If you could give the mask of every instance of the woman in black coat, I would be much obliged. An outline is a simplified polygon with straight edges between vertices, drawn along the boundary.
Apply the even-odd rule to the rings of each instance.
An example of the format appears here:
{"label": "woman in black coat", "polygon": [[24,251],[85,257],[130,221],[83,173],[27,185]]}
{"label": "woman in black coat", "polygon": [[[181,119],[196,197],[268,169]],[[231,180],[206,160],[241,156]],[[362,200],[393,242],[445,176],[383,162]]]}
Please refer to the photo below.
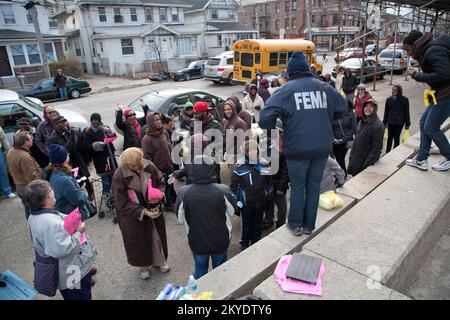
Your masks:
{"label": "woman in black coat", "polygon": [[357,125],[357,121],[356,116],[353,110],[353,103],[347,99],[348,107],[347,112],[343,114],[340,118],[335,119],[333,122],[333,131],[334,135],[333,144],[333,153],[336,160],[344,171],[347,177],[347,172],[346,168],[345,159],[347,152],[350,146],[353,142],[354,135],[356,132]]}
{"label": "woman in black coat", "polygon": [[404,125],[406,131],[409,129],[411,123],[410,123],[409,100],[402,93],[402,87],[399,85],[394,85],[392,89],[392,96],[386,99],[384,117],[383,122],[385,126],[388,130],[388,134],[386,152],[387,153],[391,150],[393,141],[394,143],[394,148],[400,144],[400,136]]}
{"label": "woman in black coat", "polygon": [[354,176],[378,161],[381,155],[383,144],[384,126],[382,122],[378,117],[377,112],[377,103],[373,100],[367,100],[363,106],[363,117],[358,126],[349,160],[349,165],[347,170],[348,174]]}

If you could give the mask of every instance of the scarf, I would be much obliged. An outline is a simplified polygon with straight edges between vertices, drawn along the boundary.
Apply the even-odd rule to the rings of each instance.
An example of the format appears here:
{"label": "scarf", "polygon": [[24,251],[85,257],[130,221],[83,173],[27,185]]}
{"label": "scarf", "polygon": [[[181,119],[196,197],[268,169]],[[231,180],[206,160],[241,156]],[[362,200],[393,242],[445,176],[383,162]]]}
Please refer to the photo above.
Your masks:
{"label": "scarf", "polygon": [[127,119],[128,124],[130,124],[133,129],[137,132],[138,137],[141,137],[141,133],[142,129],[137,119],[134,119],[131,123]]}

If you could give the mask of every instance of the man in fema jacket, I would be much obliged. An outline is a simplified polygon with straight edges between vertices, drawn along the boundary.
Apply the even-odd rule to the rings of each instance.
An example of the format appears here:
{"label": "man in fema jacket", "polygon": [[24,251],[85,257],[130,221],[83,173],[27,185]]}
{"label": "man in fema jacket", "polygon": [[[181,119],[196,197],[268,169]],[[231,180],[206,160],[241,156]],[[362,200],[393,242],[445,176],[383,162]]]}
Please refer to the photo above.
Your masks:
{"label": "man in fema jacket", "polygon": [[282,120],[285,140],[283,152],[287,159],[291,188],[290,206],[287,224],[288,229],[297,237],[303,234],[311,234],[314,229],[320,194],[320,185],[327,159],[331,151],[333,135],[332,124],[333,119],[346,111],[347,104],[344,98],[328,84],[314,78],[310,72],[304,53],[296,51],[289,60],[287,70],[289,77],[288,83],[275,92],[261,111],[259,124],[262,129],[271,129],[275,128],[277,117]]}

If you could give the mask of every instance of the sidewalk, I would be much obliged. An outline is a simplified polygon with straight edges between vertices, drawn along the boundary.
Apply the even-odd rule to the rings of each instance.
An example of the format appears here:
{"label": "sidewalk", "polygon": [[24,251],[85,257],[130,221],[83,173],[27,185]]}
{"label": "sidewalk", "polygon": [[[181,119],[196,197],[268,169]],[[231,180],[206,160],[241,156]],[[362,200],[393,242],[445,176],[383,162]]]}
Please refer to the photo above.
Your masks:
{"label": "sidewalk", "polygon": [[119,90],[129,89],[154,84],[159,82],[150,81],[148,78],[140,79],[129,79],[118,77],[111,77],[106,75],[92,74],[84,74],[83,79],[88,81],[92,89],[91,94],[99,93],[108,92]]}

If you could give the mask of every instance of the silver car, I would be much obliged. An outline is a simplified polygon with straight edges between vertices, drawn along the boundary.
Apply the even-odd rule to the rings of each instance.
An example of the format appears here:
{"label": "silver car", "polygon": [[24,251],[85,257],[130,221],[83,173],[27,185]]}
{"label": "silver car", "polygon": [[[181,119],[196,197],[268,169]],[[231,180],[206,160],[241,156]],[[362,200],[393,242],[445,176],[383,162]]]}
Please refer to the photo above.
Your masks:
{"label": "silver car", "polygon": [[408,57],[406,51],[397,49],[395,52],[395,60],[394,57],[394,50],[387,49],[382,51],[378,57],[379,61],[379,62],[382,66],[388,70],[394,69],[392,70],[397,71],[398,71],[403,74],[403,71],[407,69],[407,61]]}
{"label": "silver car", "polygon": [[[10,90],[0,89],[0,125],[4,130],[11,145],[13,141],[13,134],[19,129],[18,120],[23,117],[33,119],[39,122],[43,120],[43,112],[44,106],[40,100],[35,98],[29,98],[21,96],[17,93]],[[87,120],[80,114],[74,111],[56,107],[55,109],[63,116],[65,117],[72,126],[83,129],[89,126]]]}
{"label": "silver car", "polygon": [[218,83],[222,82],[227,83],[231,83],[233,76],[233,51],[227,51],[219,55],[208,59],[208,61],[205,66],[204,73],[204,79],[213,81],[214,83]]}

